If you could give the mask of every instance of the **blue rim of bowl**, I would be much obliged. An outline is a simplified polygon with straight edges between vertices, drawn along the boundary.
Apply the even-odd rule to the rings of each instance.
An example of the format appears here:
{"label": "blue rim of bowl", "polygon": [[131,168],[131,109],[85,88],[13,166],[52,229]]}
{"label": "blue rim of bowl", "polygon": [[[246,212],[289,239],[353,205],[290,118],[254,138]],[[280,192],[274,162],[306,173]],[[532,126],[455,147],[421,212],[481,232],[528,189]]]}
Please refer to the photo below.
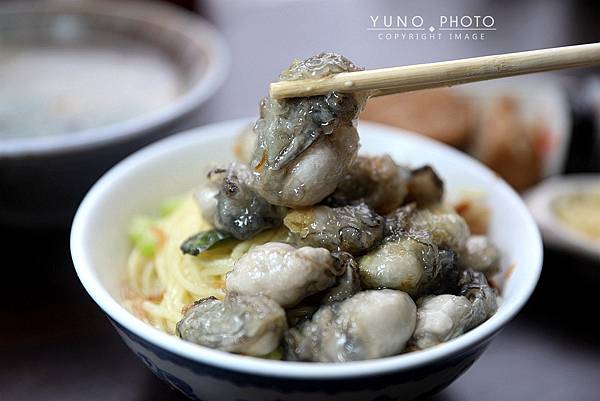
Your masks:
{"label": "blue rim of bowl", "polygon": [[[120,5],[119,14],[114,12],[114,4],[104,1],[94,1],[78,5],[89,14],[134,19],[152,23],[169,30],[175,30],[181,35],[196,43],[206,55],[207,63],[205,70],[190,88],[167,104],[153,111],[116,123],[75,132],[70,132],[42,137],[35,137],[0,139],[0,158],[18,158],[32,156],[51,155],[77,151],[135,138],[155,129],[163,127],[192,112],[214,94],[224,81],[227,75],[231,60],[228,46],[222,35],[208,22],[199,16],[171,5],[152,2],[127,2]],[[41,12],[58,10],[68,11],[78,4],[43,1],[39,3],[27,4],[11,2],[0,6],[0,13]],[[172,23],[165,25],[162,18],[157,17],[166,15]],[[150,19],[141,19],[140,14]]]}
{"label": "blue rim of bowl", "polygon": [[527,208],[517,193],[491,170],[472,158],[455,149],[424,137],[384,125],[371,123],[363,124],[377,129],[380,137],[393,141],[398,133],[412,137],[413,141],[423,142],[423,146],[440,148],[458,158],[464,163],[484,171],[501,185],[516,206],[515,213],[520,213],[524,219],[522,227],[528,230],[528,237],[532,237],[531,252],[531,278],[515,295],[516,300],[509,305],[502,305],[496,314],[476,328],[448,342],[422,351],[365,361],[349,362],[342,364],[276,361],[232,354],[189,343],[159,330],[133,316],[101,285],[84,250],[85,223],[94,211],[91,207],[110,185],[113,177],[144,161],[148,157],[179,148],[181,143],[201,136],[204,141],[223,139],[223,134],[209,132],[216,127],[226,127],[232,138],[245,125],[249,123],[249,119],[238,119],[193,129],[162,140],[146,147],[123,160],[101,177],[84,198],[74,218],[70,238],[71,252],[76,272],[86,290],[103,311],[124,328],[152,344],[189,360],[229,370],[255,375],[291,379],[343,379],[378,375],[405,370],[435,362],[464,351],[495,334],[519,312],[533,292],[541,274],[543,250],[540,232]]}

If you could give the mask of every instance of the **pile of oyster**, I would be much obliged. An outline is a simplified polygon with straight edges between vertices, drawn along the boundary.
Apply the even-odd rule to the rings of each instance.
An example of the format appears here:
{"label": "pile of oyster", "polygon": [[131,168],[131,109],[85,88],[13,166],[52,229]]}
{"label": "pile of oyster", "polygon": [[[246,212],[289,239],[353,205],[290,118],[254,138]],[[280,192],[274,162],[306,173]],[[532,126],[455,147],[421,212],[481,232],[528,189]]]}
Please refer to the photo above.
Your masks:
{"label": "pile of oyster", "polygon": [[[410,168],[396,164],[390,156],[358,156],[359,136],[354,123],[367,99],[367,95],[332,92],[322,96],[278,100],[267,97],[260,103],[260,117],[253,128],[243,133],[236,144],[236,152],[240,161],[208,172],[210,184],[197,191],[196,198],[202,212],[216,230],[199,233],[182,244],[182,251],[196,256],[223,240],[247,240],[265,230],[282,226],[288,231],[285,240],[254,246],[235,262],[234,269],[226,275],[224,300],[205,298],[191,305],[177,326],[177,335],[186,340],[220,350],[263,357],[279,350],[286,360],[329,362],[343,362],[377,358],[430,347],[449,340],[480,324],[494,314],[497,308],[497,291],[488,284],[487,278],[498,271],[500,252],[485,236],[471,234],[466,222],[454,209],[442,203],[444,193],[443,182],[431,167]],[[345,57],[331,53],[323,53],[303,61],[296,61],[280,75],[281,80],[316,78],[359,69]]]}

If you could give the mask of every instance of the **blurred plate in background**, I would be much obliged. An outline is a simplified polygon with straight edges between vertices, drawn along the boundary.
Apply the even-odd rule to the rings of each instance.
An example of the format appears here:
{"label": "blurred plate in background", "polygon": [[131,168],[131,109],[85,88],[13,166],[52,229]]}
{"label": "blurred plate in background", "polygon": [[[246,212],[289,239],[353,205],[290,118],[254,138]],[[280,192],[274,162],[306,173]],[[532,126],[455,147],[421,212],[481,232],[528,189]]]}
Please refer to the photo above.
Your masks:
{"label": "blurred plate in background", "polygon": [[549,178],[525,194],[525,200],[541,231],[546,245],[590,257],[600,263],[600,174],[575,174]]}
{"label": "blurred plate in background", "polygon": [[570,137],[571,121],[570,109],[566,93],[553,74],[526,77],[519,77],[464,85],[448,88],[420,91],[374,99],[369,102],[361,118],[381,122],[423,134],[463,150],[477,158],[494,170],[518,190],[526,189],[548,176],[559,174],[563,171]]}

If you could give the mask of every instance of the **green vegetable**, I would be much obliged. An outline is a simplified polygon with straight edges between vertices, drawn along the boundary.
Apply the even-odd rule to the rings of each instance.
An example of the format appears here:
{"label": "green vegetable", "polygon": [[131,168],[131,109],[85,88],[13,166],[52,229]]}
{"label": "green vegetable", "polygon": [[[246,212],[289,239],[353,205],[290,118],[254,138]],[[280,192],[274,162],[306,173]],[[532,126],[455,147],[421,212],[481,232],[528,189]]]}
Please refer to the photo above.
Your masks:
{"label": "green vegetable", "polygon": [[151,257],[154,255],[158,243],[158,239],[152,229],[154,226],[155,221],[147,216],[137,216],[132,219],[129,227],[128,234],[136,249],[141,252],[144,256]]}
{"label": "green vegetable", "polygon": [[182,201],[183,200],[179,197],[175,197],[167,199],[160,204],[159,208],[159,212],[161,217],[164,217],[169,215],[181,205]]}
{"label": "green vegetable", "polygon": [[199,232],[185,240],[180,247],[183,253],[197,256],[202,252],[221,244],[232,238],[229,234],[214,230]]}

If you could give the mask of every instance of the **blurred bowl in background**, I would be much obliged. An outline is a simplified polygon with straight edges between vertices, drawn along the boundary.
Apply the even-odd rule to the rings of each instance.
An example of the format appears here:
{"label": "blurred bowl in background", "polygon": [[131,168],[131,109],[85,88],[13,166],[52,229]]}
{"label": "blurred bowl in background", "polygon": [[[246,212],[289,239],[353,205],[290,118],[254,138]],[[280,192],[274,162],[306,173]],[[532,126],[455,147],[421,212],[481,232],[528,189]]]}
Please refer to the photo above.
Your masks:
{"label": "blurred bowl in background", "polygon": [[80,1],[75,2],[41,1],[0,4],[0,128],[0,223],[31,226],[67,224],[84,194],[94,181],[112,165],[133,151],[168,134],[189,126],[194,112],[215,93],[225,79],[229,65],[229,54],[222,36],[200,17],[172,6],[151,2]]}

